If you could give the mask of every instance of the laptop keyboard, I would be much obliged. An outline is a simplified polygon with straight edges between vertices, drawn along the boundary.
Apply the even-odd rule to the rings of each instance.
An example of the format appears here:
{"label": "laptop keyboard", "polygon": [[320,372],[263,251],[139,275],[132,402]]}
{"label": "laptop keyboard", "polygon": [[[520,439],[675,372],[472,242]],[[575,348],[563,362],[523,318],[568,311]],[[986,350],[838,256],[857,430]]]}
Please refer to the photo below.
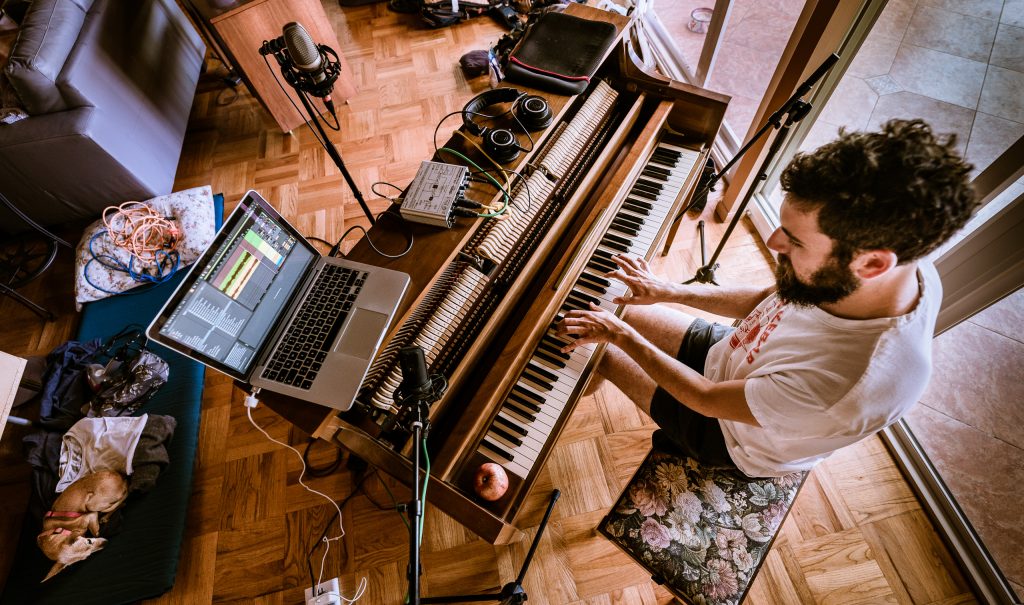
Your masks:
{"label": "laptop keyboard", "polygon": [[308,390],[321,367],[333,342],[351,309],[368,273],[334,265],[326,265],[297,313],[262,374],[262,378]]}

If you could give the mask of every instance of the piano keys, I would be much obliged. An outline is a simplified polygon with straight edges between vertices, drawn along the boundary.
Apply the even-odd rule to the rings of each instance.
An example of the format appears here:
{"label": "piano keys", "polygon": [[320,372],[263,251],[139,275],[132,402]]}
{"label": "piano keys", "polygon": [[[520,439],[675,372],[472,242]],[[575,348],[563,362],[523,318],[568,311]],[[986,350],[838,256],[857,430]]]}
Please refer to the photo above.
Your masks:
{"label": "piano keys", "polygon": [[655,239],[663,223],[667,220],[699,155],[697,151],[662,142],[657,145],[600,241],[526,365],[519,379],[512,388],[480,443],[479,452],[517,477],[525,480],[533,470],[551,434],[567,405],[573,398],[581,381],[588,376],[587,372],[598,346],[593,344],[583,345],[566,354],[560,351],[569,341],[555,333],[555,323],[561,319],[562,313],[572,310],[589,310],[592,303],[614,314],[621,307],[612,301],[629,290],[621,281],[604,276],[618,267],[611,258],[617,254],[648,256],[655,248]]}

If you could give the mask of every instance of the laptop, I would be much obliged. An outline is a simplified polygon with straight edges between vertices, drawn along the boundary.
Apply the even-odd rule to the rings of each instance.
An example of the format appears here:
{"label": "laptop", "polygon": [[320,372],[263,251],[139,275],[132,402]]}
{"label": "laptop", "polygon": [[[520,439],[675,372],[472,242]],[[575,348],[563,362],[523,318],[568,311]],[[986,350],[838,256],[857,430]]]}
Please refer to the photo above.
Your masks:
{"label": "laptop", "polygon": [[146,331],[149,338],[217,370],[253,386],[340,410],[349,410],[411,279],[405,273],[332,257],[324,257],[258,193],[249,190]]}

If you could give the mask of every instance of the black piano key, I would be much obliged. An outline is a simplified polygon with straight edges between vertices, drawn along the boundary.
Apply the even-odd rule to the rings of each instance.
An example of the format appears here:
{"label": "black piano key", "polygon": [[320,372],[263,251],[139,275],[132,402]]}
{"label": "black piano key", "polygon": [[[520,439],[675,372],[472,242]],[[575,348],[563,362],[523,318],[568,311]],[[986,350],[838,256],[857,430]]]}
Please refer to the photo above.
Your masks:
{"label": "black piano key", "polygon": [[596,263],[602,268],[609,267],[603,272],[613,271],[619,268],[612,257],[612,253],[599,248],[595,249],[594,253],[591,257],[590,261]]}
{"label": "black piano key", "polygon": [[520,408],[529,412],[532,414],[538,414],[541,410],[540,406],[535,403],[520,398],[515,394],[509,393],[508,402],[514,404]]}
{"label": "black piano key", "polygon": [[629,253],[629,247],[625,245],[620,244],[616,242],[612,242],[606,239],[602,239],[601,244],[607,247],[612,249],[617,250],[623,253]]}
{"label": "black piano key", "polygon": [[645,219],[632,215],[626,212],[619,212],[613,220],[621,222],[626,223],[635,228],[641,228],[644,223],[645,225]]}
{"label": "black piano key", "polygon": [[[621,221],[613,220],[611,228],[635,237],[639,235],[639,229],[631,226],[628,224]],[[622,250],[624,252],[628,251],[629,244],[621,244],[621,242],[616,242],[621,245],[626,246],[626,250]],[[606,233],[605,239],[607,239],[614,234]]]}
{"label": "black piano key", "polygon": [[561,369],[566,367],[565,362],[557,358],[546,351],[539,349],[535,351],[535,356]]}
{"label": "black piano key", "polygon": [[514,436],[507,431],[503,428],[496,425],[492,425],[490,431],[516,446],[522,446],[522,442],[521,438]]}
{"label": "black piano key", "polygon": [[518,403],[509,399],[504,406],[511,410],[518,415],[526,419],[530,422],[536,422],[537,418],[536,415],[536,411],[532,411]]}
{"label": "black piano key", "polygon": [[563,303],[562,308],[567,311],[578,310],[589,310],[589,307],[585,305],[578,301],[568,299]]}
{"label": "black piano key", "polygon": [[604,234],[605,239],[610,241],[619,243],[625,246],[628,246],[633,243],[621,235],[617,235],[613,233],[609,232]]}
{"label": "black piano key", "polygon": [[650,214],[650,209],[641,207],[632,203],[628,200],[626,200],[621,208],[638,215],[649,216]]}
{"label": "black piano key", "polygon": [[[538,405],[545,403],[546,399],[542,396],[527,390],[518,385],[514,385],[509,397],[518,396],[524,403],[533,402]],[[541,411],[538,406],[535,411]]]}
{"label": "black piano key", "polygon": [[635,198],[627,198],[626,202],[640,207],[649,210],[653,210],[653,205],[648,202]]}
{"label": "black piano key", "polygon": [[630,195],[642,198],[653,200],[657,200],[657,195],[653,193],[640,189],[634,188],[630,191]]}
{"label": "black piano key", "polygon": [[528,433],[526,429],[516,424],[501,415],[495,417],[495,424],[499,424],[508,431],[511,431],[523,436],[526,436]]}
{"label": "black piano key", "polygon": [[532,361],[527,363],[526,369],[530,370],[552,383],[558,382],[559,378],[557,375],[539,366]]}
{"label": "black piano key", "polygon": [[[676,160],[681,156],[681,152],[664,148],[657,148],[652,155],[652,159],[666,160],[670,160],[672,165],[674,165]],[[666,162],[658,162],[662,164]]]}
{"label": "black piano key", "polygon": [[553,383],[546,382],[544,379],[525,371],[521,375],[521,380],[527,381],[530,386],[545,393],[553,389]]}
{"label": "black piano key", "polygon": [[667,169],[658,166],[648,165],[641,171],[641,176],[645,176],[649,178],[665,180],[672,175],[671,171]]}
{"label": "black piano key", "polygon": [[556,341],[550,342],[546,340],[541,342],[540,346],[544,351],[550,355],[566,360],[570,359],[570,354],[561,352],[561,347],[566,345],[565,344],[561,344]]}
{"label": "black piano key", "polygon": [[609,273],[618,269],[614,264],[603,260],[602,259],[592,258],[588,265],[589,268],[603,274]]}
{"label": "black piano key", "polygon": [[589,303],[596,305],[600,305],[601,300],[596,297],[583,292],[582,291],[574,290],[571,295],[576,296],[578,300],[582,300],[582,302]]}
{"label": "black piano key", "polygon": [[513,461],[514,459],[513,455],[509,452],[502,448],[495,445],[488,439],[484,438],[482,441],[484,446],[485,446],[493,452],[505,458],[509,461]]}
{"label": "black piano key", "polygon": [[584,272],[585,273],[581,273],[581,280],[585,280],[591,283],[607,288],[611,286],[611,282],[603,277]]}
{"label": "black piano key", "polygon": [[659,183],[654,182],[644,178],[641,178],[636,181],[635,186],[657,193],[660,193],[663,189],[663,185]]}
{"label": "black piano key", "polygon": [[587,274],[581,274],[580,278],[577,282],[577,286],[583,288],[587,288],[588,290],[597,292],[600,294],[607,294],[607,288],[587,278]]}

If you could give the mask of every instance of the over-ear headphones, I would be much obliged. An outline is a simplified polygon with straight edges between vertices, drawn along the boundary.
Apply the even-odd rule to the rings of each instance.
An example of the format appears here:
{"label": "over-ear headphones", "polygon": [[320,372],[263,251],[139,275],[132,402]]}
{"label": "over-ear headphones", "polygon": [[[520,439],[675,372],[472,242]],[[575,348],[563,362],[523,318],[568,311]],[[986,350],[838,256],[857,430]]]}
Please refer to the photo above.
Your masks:
{"label": "over-ear headphones", "polygon": [[496,88],[482,93],[470,100],[463,108],[462,115],[465,128],[468,132],[482,138],[484,151],[498,163],[504,164],[514,161],[522,150],[515,135],[510,129],[485,127],[476,122],[474,118],[489,106],[504,103],[513,103],[516,119],[528,130],[540,130],[551,123],[551,111],[546,100],[536,95],[531,95],[514,88]]}

